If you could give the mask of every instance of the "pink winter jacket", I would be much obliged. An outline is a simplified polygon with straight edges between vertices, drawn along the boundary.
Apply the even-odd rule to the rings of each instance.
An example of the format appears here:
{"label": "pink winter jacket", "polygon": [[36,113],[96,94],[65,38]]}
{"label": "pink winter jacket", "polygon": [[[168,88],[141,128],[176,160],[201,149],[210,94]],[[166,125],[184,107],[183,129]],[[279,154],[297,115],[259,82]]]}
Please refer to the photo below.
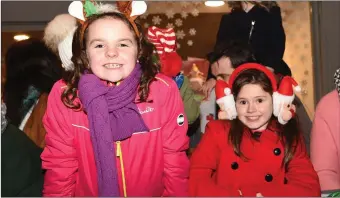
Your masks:
{"label": "pink winter jacket", "polygon": [[318,104],[316,109],[311,136],[311,160],[317,173],[319,177],[321,188],[322,191],[329,190],[333,190],[340,189],[340,104],[338,92],[334,90],[322,98]]}
{"label": "pink winter jacket", "polygon": [[[142,116],[150,131],[143,131],[136,133],[130,138],[121,142],[114,142],[115,146],[121,196],[188,196],[188,188],[189,162],[185,152],[189,144],[186,134],[188,128],[183,105],[177,86],[173,80],[159,73],[150,86],[149,99],[154,101],[150,103],[141,103],[137,105]],[[98,196],[97,177],[93,151],[90,137],[88,119],[83,111],[76,112],[66,107],[61,100],[61,95],[65,87],[65,83],[59,80],[54,86],[49,96],[47,109],[43,121],[46,131],[46,146],[41,156],[42,160],[42,165],[46,172],[43,192],[43,196]]]}

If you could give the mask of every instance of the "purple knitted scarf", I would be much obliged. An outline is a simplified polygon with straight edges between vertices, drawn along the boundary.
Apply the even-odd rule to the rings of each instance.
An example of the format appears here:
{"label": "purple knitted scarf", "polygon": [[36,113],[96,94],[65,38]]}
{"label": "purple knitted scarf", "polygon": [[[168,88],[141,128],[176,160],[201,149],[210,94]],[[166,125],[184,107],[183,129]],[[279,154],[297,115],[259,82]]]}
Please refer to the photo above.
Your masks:
{"label": "purple knitted scarf", "polygon": [[134,103],[136,96],[138,87],[142,73],[140,64],[137,64],[132,72],[127,78],[123,80],[119,86],[108,87],[98,77],[93,74],[83,74],[80,79],[78,85],[79,93],[79,97],[88,116],[89,121],[90,133],[94,152],[98,178],[98,186],[99,196],[114,197],[120,196],[119,192],[117,168],[116,167],[116,153],[114,147],[114,142],[129,138],[134,132],[149,131],[143,120],[135,103]]}

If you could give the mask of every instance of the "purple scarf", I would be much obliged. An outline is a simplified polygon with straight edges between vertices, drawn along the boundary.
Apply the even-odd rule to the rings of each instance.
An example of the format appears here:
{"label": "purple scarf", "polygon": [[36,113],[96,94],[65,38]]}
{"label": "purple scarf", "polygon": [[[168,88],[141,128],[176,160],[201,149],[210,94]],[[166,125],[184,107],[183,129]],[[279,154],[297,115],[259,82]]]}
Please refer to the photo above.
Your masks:
{"label": "purple scarf", "polygon": [[88,116],[89,122],[91,139],[93,146],[97,171],[99,196],[114,197],[120,196],[118,184],[118,177],[116,165],[116,153],[114,147],[114,142],[129,138],[134,132],[149,131],[143,120],[135,103],[134,103],[136,96],[138,87],[142,73],[140,64],[137,64],[132,72],[127,78],[123,80],[119,86],[108,87],[96,76],[93,74],[83,74],[80,79],[78,85],[79,93],[79,97]]}

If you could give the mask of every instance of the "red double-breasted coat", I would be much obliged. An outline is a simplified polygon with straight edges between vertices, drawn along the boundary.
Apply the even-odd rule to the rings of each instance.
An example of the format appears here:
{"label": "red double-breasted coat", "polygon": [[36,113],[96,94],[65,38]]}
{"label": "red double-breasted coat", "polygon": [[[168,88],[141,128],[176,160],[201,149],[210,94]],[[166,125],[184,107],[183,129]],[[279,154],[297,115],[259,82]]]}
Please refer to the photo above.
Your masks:
{"label": "red double-breasted coat", "polygon": [[286,170],[282,164],[284,156],[284,146],[275,132],[274,127],[269,127],[263,132],[258,141],[251,137],[250,133],[244,133],[241,145],[241,150],[248,160],[243,160],[235,154],[232,146],[228,141],[228,133],[230,126],[229,121],[210,121],[207,126],[206,131],[200,143],[191,158],[191,164],[189,184],[190,196],[256,196],[257,193],[261,193],[264,197],[271,196],[321,196],[318,177],[314,169],[306,152],[305,145],[301,140],[297,147],[296,151]]}

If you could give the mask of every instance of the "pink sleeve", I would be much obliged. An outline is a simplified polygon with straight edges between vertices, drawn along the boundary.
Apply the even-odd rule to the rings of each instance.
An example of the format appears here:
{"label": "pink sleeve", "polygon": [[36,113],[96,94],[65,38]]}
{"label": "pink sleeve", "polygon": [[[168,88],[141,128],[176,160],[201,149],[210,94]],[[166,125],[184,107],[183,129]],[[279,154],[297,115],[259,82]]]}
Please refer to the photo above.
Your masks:
{"label": "pink sleeve", "polygon": [[189,146],[189,139],[186,134],[188,127],[188,123],[187,118],[184,113],[184,106],[180,96],[180,93],[174,81],[170,81],[169,85],[168,92],[165,96],[166,97],[162,112],[163,118],[163,123],[165,123],[162,127],[163,144],[164,160],[164,179],[163,179],[165,188],[163,196],[188,196],[188,188],[189,166],[189,161],[186,152]]}
{"label": "pink sleeve", "polygon": [[334,138],[331,132],[331,128],[327,122],[334,119],[325,119],[323,110],[327,109],[329,108],[319,105],[316,111],[311,134],[311,159],[315,169],[319,177],[321,188],[321,190],[325,190],[340,189],[340,179],[339,160],[337,156],[337,152],[336,143]]}
{"label": "pink sleeve", "polygon": [[76,155],[76,151],[73,144],[73,135],[70,129],[68,121],[70,117],[68,113],[70,110],[66,108],[61,101],[61,90],[62,92],[61,84],[57,82],[54,86],[48,98],[48,102],[46,112],[43,119],[43,123],[46,130],[46,135],[45,137],[46,145],[41,156],[42,162],[42,167],[46,170],[43,191],[43,196],[59,196],[57,197],[66,196],[74,196],[76,179],[76,173],[78,166]]}

